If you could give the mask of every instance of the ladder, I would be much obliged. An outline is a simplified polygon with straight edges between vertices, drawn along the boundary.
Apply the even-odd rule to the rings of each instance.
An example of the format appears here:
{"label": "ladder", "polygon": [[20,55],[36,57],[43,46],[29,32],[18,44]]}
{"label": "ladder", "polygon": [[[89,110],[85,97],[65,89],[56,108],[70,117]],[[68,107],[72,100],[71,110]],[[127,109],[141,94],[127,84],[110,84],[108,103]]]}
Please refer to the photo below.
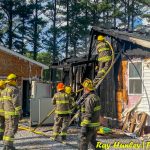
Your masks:
{"label": "ladder", "polygon": [[[120,56],[122,52],[121,50],[117,55],[114,61],[113,60],[109,69],[108,69],[106,73],[98,82],[95,86],[95,89],[97,89],[103,81],[114,65]],[[87,94],[83,94],[76,103],[77,106],[80,105],[82,106],[84,104],[85,98],[89,95]],[[79,116],[80,112],[80,110],[78,110],[75,114],[70,121],[68,126],[70,126],[73,121]],[[73,111],[75,108],[72,110]]]}

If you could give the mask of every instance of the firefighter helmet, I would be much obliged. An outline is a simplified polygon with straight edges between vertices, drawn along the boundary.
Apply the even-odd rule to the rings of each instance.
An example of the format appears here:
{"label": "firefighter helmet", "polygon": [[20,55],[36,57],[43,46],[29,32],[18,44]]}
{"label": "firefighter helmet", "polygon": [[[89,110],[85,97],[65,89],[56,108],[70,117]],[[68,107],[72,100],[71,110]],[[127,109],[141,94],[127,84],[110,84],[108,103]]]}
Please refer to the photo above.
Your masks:
{"label": "firefighter helmet", "polygon": [[12,73],[13,74],[9,74],[7,77],[7,81],[8,80],[16,79],[18,77],[16,75]]}
{"label": "firefighter helmet", "polygon": [[83,87],[91,91],[95,89],[94,88],[92,81],[93,80],[87,79],[86,78],[82,84]]}
{"label": "firefighter helmet", "polygon": [[97,38],[98,41],[102,41],[106,38],[102,35],[99,35]]}
{"label": "firefighter helmet", "polygon": [[4,86],[5,85],[5,81],[1,80],[0,81],[0,87]]}
{"label": "firefighter helmet", "polygon": [[57,90],[59,91],[64,90],[64,86],[65,87],[63,83],[61,82],[57,84]]}
{"label": "firefighter helmet", "polygon": [[65,86],[65,93],[70,94],[71,94],[72,88],[69,86]]}

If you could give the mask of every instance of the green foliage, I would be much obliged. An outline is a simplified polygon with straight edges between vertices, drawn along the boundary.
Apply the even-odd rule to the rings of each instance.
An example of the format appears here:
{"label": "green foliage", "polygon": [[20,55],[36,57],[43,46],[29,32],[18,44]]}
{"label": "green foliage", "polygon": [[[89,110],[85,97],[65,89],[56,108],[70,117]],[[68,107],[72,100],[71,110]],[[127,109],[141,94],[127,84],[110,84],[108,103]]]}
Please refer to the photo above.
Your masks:
{"label": "green foliage", "polygon": [[145,14],[144,13],[143,18],[146,18],[150,23],[150,14]]}
{"label": "green foliage", "polygon": [[[50,66],[51,62],[51,54],[48,52],[39,52],[37,56],[37,61],[48,66]],[[43,80],[46,81],[50,80],[50,70],[48,69],[49,70],[44,70],[43,75]],[[27,57],[32,59],[33,57],[33,53],[30,53],[28,52],[24,55]]]}
{"label": "green foliage", "polygon": [[29,52],[27,52],[23,55],[25,56],[32,59],[33,57],[33,53]]}
{"label": "green foliage", "polygon": [[148,18],[150,18],[150,14],[144,14],[143,17]]}
{"label": "green foliage", "polygon": [[137,0],[138,2],[143,4],[147,6],[150,6],[150,0]]}
{"label": "green foliage", "polygon": [[51,54],[48,52],[39,52],[37,56],[37,61],[49,66],[51,62]]}

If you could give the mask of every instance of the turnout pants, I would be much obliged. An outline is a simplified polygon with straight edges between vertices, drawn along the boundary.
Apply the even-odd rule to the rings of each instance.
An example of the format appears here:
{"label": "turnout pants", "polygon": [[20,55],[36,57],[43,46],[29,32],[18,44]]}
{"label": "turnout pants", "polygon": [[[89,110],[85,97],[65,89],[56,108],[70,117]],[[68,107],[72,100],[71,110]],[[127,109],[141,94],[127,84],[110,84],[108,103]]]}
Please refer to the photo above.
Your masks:
{"label": "turnout pants", "polygon": [[[93,84],[96,85],[103,77],[106,73],[110,67],[112,62],[112,59],[108,60],[102,61],[98,61],[98,71],[96,76],[93,81]],[[105,51],[102,53],[100,53],[98,57],[101,58],[107,56],[111,56],[112,55],[110,51]]]}
{"label": "turnout pants", "polygon": [[81,135],[79,143],[79,150],[88,150],[88,147],[89,143],[90,143],[93,149],[96,150],[97,141],[96,140],[96,128],[88,128],[87,133],[83,134],[81,132]]}
{"label": "turnout pants", "polygon": [[69,122],[69,117],[70,119],[69,115],[55,115],[54,121],[53,132],[53,136],[56,138],[59,134],[59,132],[62,137],[66,137],[67,133],[68,124]]}
{"label": "turnout pants", "polygon": [[10,116],[7,118],[5,118],[5,130],[3,138],[3,141],[4,145],[9,145],[7,146],[13,147],[14,136],[18,129],[18,127],[19,117],[17,116]]}
{"label": "turnout pants", "polygon": [[4,139],[3,138],[4,132],[4,124],[5,120],[3,116],[0,116],[0,140]]}

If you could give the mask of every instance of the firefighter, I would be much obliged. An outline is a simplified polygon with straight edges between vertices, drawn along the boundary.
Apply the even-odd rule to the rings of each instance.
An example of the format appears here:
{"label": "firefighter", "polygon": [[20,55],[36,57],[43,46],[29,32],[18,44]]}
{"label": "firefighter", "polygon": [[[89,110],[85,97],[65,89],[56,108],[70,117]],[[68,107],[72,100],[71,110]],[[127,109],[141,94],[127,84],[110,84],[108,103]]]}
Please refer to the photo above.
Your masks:
{"label": "firefighter", "polygon": [[66,140],[67,130],[68,125],[70,117],[71,112],[70,105],[71,107],[71,102],[69,98],[68,94],[65,93],[65,87],[63,83],[58,83],[57,88],[57,92],[54,96],[52,102],[53,100],[53,105],[57,106],[56,107],[54,120],[53,133],[53,140],[54,140],[58,137],[60,129],[61,129],[60,136],[61,134],[61,139],[62,141]]}
{"label": "firefighter", "polygon": [[[76,111],[76,110],[80,109],[80,107],[76,105],[75,97],[75,93],[72,91],[72,87],[70,86],[65,86],[65,91],[68,95],[71,102],[71,106],[70,106],[72,110],[71,118],[73,115],[74,117],[74,115]],[[79,118],[76,118],[76,124],[79,125]]]}
{"label": "firefighter", "polygon": [[72,90],[71,86],[65,86],[65,91],[69,96],[72,92]]}
{"label": "firefighter", "polygon": [[96,137],[96,133],[97,129],[100,125],[99,120],[101,106],[100,105],[100,100],[99,96],[97,96],[94,90],[93,84],[91,80],[89,79],[85,79],[82,85],[84,89],[84,93],[86,96],[83,104],[81,110],[81,134],[79,148],[81,150],[86,150],[88,149],[88,145],[90,142],[92,146],[95,150],[96,148],[96,143],[97,145]]}
{"label": "firefighter", "polygon": [[5,122],[4,117],[4,111],[3,102],[3,98],[1,96],[2,93],[5,88],[5,81],[1,80],[0,81],[0,140],[4,139],[3,138],[4,130],[4,120]]}
{"label": "firefighter", "polygon": [[98,55],[98,65],[96,69],[97,70],[98,70],[97,74],[94,80],[93,81],[94,87],[99,81],[100,80],[101,80],[106,73],[110,67],[112,62],[113,56],[114,55],[112,49],[112,48],[108,41],[106,41],[104,36],[103,35],[99,35],[97,38],[98,44],[97,42],[96,48]]}
{"label": "firefighter", "polygon": [[74,94],[72,91],[72,90],[71,86],[65,86],[65,93],[68,94],[69,97],[71,102],[72,102],[72,107],[76,106],[75,105],[75,100],[73,96]]}
{"label": "firefighter", "polygon": [[17,76],[14,74],[9,74],[7,77],[6,84],[7,82],[6,87],[3,92],[2,95],[4,102],[4,109],[5,125],[5,129],[3,138],[4,148],[3,150],[15,150],[15,147],[13,146],[14,136],[17,131],[18,127],[19,118],[21,114],[21,108],[19,96],[19,91],[17,87]]}

